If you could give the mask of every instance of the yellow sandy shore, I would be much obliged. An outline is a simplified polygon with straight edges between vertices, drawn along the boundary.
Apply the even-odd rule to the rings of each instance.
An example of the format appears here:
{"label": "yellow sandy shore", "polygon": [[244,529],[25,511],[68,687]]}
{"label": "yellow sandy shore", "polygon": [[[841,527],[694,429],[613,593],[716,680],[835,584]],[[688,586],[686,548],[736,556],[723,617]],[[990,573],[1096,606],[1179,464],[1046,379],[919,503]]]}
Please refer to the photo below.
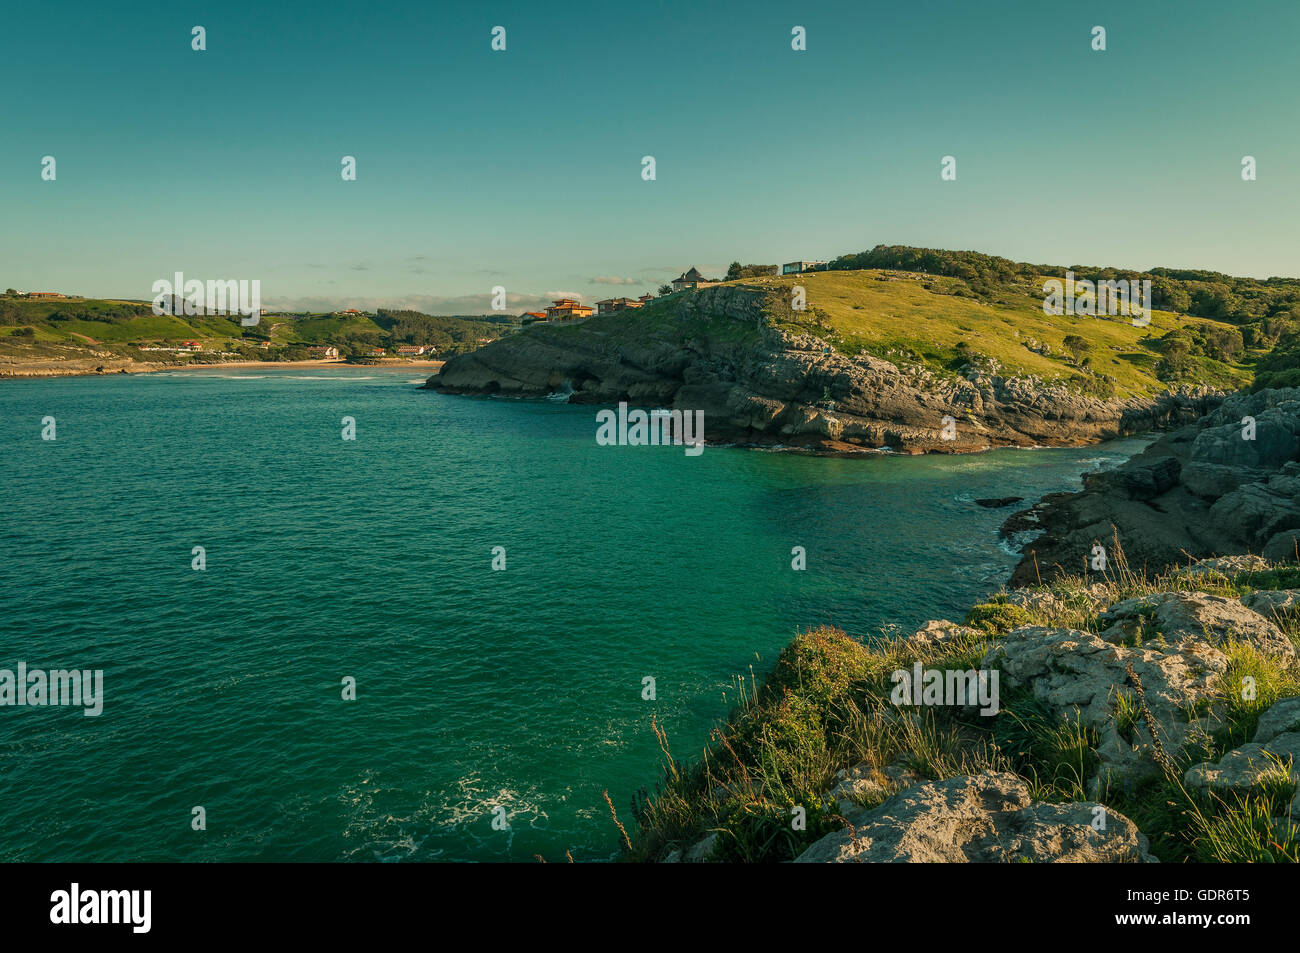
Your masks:
{"label": "yellow sandy shore", "polygon": [[371,365],[352,365],[336,360],[313,360],[285,362],[240,361],[211,364],[186,363],[168,364],[140,363],[110,359],[76,358],[60,361],[34,361],[26,362],[0,358],[0,378],[35,378],[125,373],[132,374],[167,371],[218,370],[241,368],[249,369],[346,368],[364,370],[395,371],[421,370],[432,373],[442,367],[443,361],[411,361],[397,360]]}

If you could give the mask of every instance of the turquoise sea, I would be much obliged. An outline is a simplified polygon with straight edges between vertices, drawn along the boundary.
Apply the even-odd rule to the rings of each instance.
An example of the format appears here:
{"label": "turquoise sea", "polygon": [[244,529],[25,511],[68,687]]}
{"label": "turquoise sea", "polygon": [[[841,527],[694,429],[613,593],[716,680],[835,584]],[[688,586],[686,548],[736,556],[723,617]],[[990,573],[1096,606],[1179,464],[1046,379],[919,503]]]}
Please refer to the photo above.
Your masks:
{"label": "turquoise sea", "polygon": [[[328,861],[513,860],[608,860],[618,841],[600,793],[606,788],[626,821],[635,789],[655,785],[660,755],[649,725],[657,714],[679,758],[695,754],[730,704],[733,675],[763,672],[798,628],[831,622],[858,636],[960,614],[1005,579],[1016,559],[999,545],[996,528],[1011,510],[984,510],[973,499],[1077,489],[1081,472],[1128,457],[1144,444],[1136,439],[1086,449],[1006,451],[970,456],[827,458],[711,447],[695,458],[674,447],[598,447],[594,409],[549,402],[451,397],[418,390],[421,372],[362,369],[224,370],[0,382],[0,470],[7,490],[0,521],[0,667],[103,669],[104,711],[95,719],[76,708],[0,707],[0,860]],[[791,570],[791,547],[806,547],[807,571]],[[43,417],[55,417],[57,440],[41,440]],[[355,418],[356,441],[340,439],[345,415]],[[343,678],[356,678],[357,700],[342,700]],[[207,830],[191,829],[193,807],[205,808]],[[206,548],[206,570],[191,569],[195,545]],[[493,571],[493,547],[505,547],[506,570]],[[642,700],[644,677],[656,679],[656,700]],[[492,827],[499,806],[510,830]]]}

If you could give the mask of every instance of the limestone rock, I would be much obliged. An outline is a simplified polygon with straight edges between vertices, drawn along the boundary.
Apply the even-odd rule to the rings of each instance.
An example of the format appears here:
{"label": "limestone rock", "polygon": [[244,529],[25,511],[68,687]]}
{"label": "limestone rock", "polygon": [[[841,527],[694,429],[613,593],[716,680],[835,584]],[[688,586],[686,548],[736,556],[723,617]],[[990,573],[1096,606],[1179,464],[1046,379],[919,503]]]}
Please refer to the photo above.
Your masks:
{"label": "limestone rock", "polygon": [[[1070,608],[1060,595],[1049,589],[1034,589],[1022,588],[1009,590],[1006,594],[1006,603],[1024,608],[1029,611],[1049,614],[1065,612]],[[1097,583],[1079,591],[1079,595],[1087,607],[1094,611],[1105,606],[1109,589],[1103,584]]]}
{"label": "limestone rock", "polygon": [[1276,620],[1290,618],[1300,615],[1300,590],[1260,590],[1243,597],[1241,601],[1248,608],[1266,618]]}
{"label": "limestone rock", "polygon": [[821,838],[796,858],[795,863],[846,862],[1154,862],[1146,839],[1131,821],[1114,812],[1106,812],[1103,830],[1093,828],[1097,805],[1086,803],[1051,804],[1032,801],[1027,783],[1013,774],[992,771],[915,786],[895,795],[874,810],[856,812],[848,818],[853,827]]}
{"label": "limestone rock", "polygon": [[[1042,535],[1022,544],[1022,557],[1009,584],[1024,587],[1058,572],[1083,572],[1084,557],[1095,539],[1110,548],[1112,537],[1119,537],[1131,568],[1155,574],[1198,558],[1254,552],[1274,561],[1296,561],[1300,518],[1300,388],[1282,388],[1229,396],[1193,423],[1165,435],[1120,467],[1086,481],[1083,492],[1044,499],[1030,511]],[[1028,513],[1012,515],[1003,530],[1028,521]],[[1253,439],[1244,420],[1255,420]]]}
{"label": "limestone rock", "polygon": [[1205,641],[1214,646],[1230,639],[1248,643],[1268,655],[1291,658],[1297,653],[1290,640],[1274,623],[1236,600],[1200,592],[1165,592],[1128,599],[1114,605],[1097,617],[1099,624],[1106,627],[1100,636],[1110,642],[1130,643],[1141,637],[1143,643],[1160,635],[1167,642],[1181,642],[1189,639]]}
{"label": "limestone rock", "polygon": [[1266,744],[1278,736],[1287,732],[1300,731],[1300,697],[1292,697],[1279,700],[1259,717],[1253,742],[1257,744]]}
{"label": "limestone rock", "polygon": [[[1096,633],[1028,626],[1011,632],[984,657],[981,668],[1000,667],[1000,691],[1025,687],[1057,717],[1097,728],[1101,742],[1097,750],[1101,765],[1092,782],[1094,789],[1107,782],[1135,781],[1158,773],[1157,748],[1172,759],[1210,734],[1223,718],[1223,704],[1216,691],[1218,681],[1228,668],[1228,658],[1206,641],[1192,639],[1162,646],[1148,642],[1134,648],[1111,643]],[[1128,666],[1140,680],[1150,712],[1157,726],[1158,738],[1153,738],[1145,719],[1122,720],[1120,694],[1135,704],[1138,688],[1128,676]]]}
{"label": "limestone rock", "polygon": [[922,777],[900,760],[881,769],[865,763],[836,773],[837,783],[828,794],[837,805],[841,813],[846,815],[861,809],[861,802],[878,802],[899,791],[920,783]]}
{"label": "limestone rock", "polygon": [[973,628],[946,620],[930,620],[914,633],[903,640],[910,645],[919,648],[937,648],[954,641],[958,641],[975,636],[984,636],[982,632]]}
{"label": "limestone rock", "polygon": [[663,859],[662,863],[703,863],[709,860],[716,845],[718,835],[712,832],[684,850],[675,850],[671,852]]}
{"label": "limestone rock", "polygon": [[[1184,783],[1190,788],[1197,788],[1209,792],[1241,794],[1262,792],[1267,782],[1275,782],[1285,779],[1292,785],[1300,785],[1300,772],[1296,769],[1300,761],[1300,732],[1291,731],[1277,735],[1263,745],[1253,742],[1227,752],[1219,761],[1192,766],[1185,772]],[[1293,815],[1300,814],[1300,797],[1293,786],[1289,808]]]}
{"label": "limestone rock", "polygon": [[1269,561],[1261,556],[1250,554],[1200,559],[1186,570],[1189,575],[1198,576],[1215,574],[1230,577],[1238,573],[1263,570],[1269,568]]}

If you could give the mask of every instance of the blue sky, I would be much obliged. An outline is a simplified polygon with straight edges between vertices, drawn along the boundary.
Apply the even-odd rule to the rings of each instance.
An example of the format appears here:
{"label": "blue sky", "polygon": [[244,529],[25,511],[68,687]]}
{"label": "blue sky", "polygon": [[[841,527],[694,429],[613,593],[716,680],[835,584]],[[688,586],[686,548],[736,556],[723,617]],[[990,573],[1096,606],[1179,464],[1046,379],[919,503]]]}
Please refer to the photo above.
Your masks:
{"label": "blue sky", "polygon": [[[259,278],[268,304],[303,306],[408,306],[451,313],[487,312],[493,285],[506,286],[512,311],[564,292],[594,299],[643,293],[694,264],[709,274],[728,264],[831,257],[884,243],[978,250],[1019,260],[1124,267],[1185,266],[1258,276],[1300,274],[1300,62],[1300,3],[1114,2],[705,3],[534,3],[54,3],[10,5],[0,37],[0,113],[6,134],[0,156],[0,283],[21,289],[146,298],[159,277]],[[941,156],[957,157],[957,181],[940,181]],[[1258,181],[1241,181],[1241,156],[1257,157]],[[357,157],[357,181],[340,179],[341,156]],[[1107,27],[1107,51],[1091,51],[1092,26]],[[190,50],[192,26],[207,28],[207,51]],[[790,50],[792,26],[807,28],[807,51]],[[491,52],[491,28],[507,28],[507,51]],[[57,181],[40,180],[43,155],[57,158]],[[641,180],[641,156],[656,157],[657,180]]]}

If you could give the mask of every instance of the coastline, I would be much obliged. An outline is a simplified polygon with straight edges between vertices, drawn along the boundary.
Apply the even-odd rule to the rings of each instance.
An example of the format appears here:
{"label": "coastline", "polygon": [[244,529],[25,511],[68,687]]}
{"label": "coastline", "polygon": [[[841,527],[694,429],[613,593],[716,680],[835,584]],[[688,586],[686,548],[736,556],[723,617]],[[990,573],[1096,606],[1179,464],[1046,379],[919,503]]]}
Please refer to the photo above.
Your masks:
{"label": "coastline", "polygon": [[[830,624],[795,635],[761,683],[730,714],[701,760],[682,764],[665,754],[655,798],[638,807],[638,832],[625,840],[624,860],[657,862],[1218,862],[1300,861],[1300,834],[1288,824],[1300,808],[1293,745],[1300,714],[1300,527],[1266,539],[1275,525],[1300,526],[1294,443],[1283,438],[1300,428],[1300,389],[1237,394],[1192,424],[1170,429],[1125,463],[1085,477],[1081,492],[1053,494],[1008,519],[1000,530],[1069,531],[1056,574],[1024,571],[1038,538],[1021,547],[1022,563],[1000,589],[956,619],[933,618],[903,637],[859,640]],[[1223,535],[1195,551],[1184,538],[1147,553],[1141,545],[1151,526],[1138,517],[1151,501],[1157,522],[1202,535],[1218,522]],[[979,678],[980,696],[930,698],[919,685],[934,673]],[[1259,422],[1259,443],[1247,460],[1232,457],[1243,418]],[[807,806],[807,826],[785,836],[790,801]],[[1276,758],[1283,796],[1270,792],[1270,775],[1251,764]],[[1257,524],[1259,533],[1244,536],[1239,525]],[[1242,520],[1246,502],[1261,519]]]}
{"label": "coastline", "polygon": [[[0,364],[0,380],[34,379],[83,376],[107,376],[117,374],[141,374],[168,371],[183,371],[225,369],[288,368],[361,368],[375,370],[440,370],[444,361],[388,361],[378,364],[352,364],[339,360],[273,361],[235,361],[215,363],[198,363],[190,362],[170,364],[162,363],[112,362],[96,364],[92,359],[63,362],[51,362],[24,364]],[[58,365],[76,363],[75,367]]]}

